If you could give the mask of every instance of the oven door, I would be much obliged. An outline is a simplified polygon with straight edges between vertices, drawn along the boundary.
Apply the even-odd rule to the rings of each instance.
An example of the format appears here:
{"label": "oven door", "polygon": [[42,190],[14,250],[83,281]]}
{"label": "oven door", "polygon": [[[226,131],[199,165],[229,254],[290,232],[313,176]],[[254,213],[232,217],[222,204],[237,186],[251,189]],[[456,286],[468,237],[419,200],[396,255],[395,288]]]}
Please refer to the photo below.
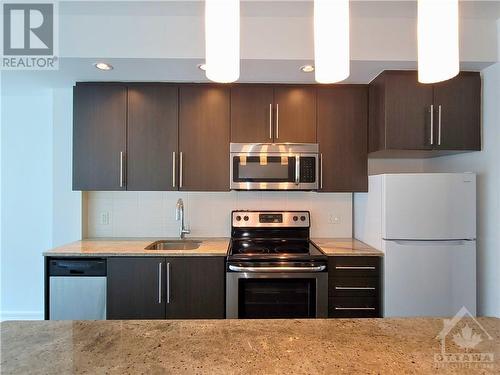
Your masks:
{"label": "oven door", "polygon": [[318,190],[318,184],[317,179],[318,171],[318,154],[295,154],[293,155],[281,153],[230,153],[230,188],[236,190]]}
{"label": "oven door", "polygon": [[326,318],[328,314],[328,272],[253,272],[234,272],[228,270],[226,280],[226,318],[250,319],[309,318]]}

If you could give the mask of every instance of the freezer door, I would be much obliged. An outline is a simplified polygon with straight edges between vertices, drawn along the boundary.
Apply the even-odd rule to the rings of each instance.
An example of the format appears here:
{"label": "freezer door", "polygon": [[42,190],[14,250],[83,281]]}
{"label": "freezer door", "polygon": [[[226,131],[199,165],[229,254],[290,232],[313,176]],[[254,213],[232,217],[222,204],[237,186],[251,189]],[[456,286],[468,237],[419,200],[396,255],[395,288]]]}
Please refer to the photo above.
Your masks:
{"label": "freezer door", "polygon": [[393,174],[385,175],[382,181],[383,186],[382,205],[382,239],[434,240],[463,239],[476,239],[476,175],[469,173],[437,173],[435,174]]}
{"label": "freezer door", "polygon": [[385,241],[384,272],[384,317],[391,317],[436,316],[445,317],[454,316],[464,305],[474,316],[476,313],[476,241]]}

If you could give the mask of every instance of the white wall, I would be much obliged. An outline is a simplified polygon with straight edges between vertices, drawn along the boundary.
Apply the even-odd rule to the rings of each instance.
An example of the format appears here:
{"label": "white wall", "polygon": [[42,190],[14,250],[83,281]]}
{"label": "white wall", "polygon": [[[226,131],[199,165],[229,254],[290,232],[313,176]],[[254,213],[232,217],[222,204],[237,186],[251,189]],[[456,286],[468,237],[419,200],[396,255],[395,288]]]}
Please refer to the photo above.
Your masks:
{"label": "white wall", "polygon": [[54,90],[34,88],[28,91],[16,92],[2,88],[1,191],[2,220],[1,225],[2,234],[1,243],[1,319],[43,319],[43,263],[42,252],[56,245],[81,238],[81,214],[80,193],[71,193],[71,153],[72,101],[71,90]]}
{"label": "white wall", "polygon": [[[179,232],[179,222],[175,221],[175,206],[178,198],[182,198],[185,206],[186,222],[190,227],[192,236],[230,236],[230,212],[236,209],[275,210],[311,210],[311,235],[315,237],[352,237],[352,193],[278,192],[228,192],[224,193],[190,192],[90,192],[85,194],[87,217],[87,237],[177,237]],[[109,214],[109,224],[102,224],[101,219],[102,214]]]}
{"label": "white wall", "polygon": [[52,99],[51,90],[36,90],[21,96],[4,94],[2,100],[2,226],[2,291],[1,295],[3,319],[14,317],[25,318],[38,318],[42,310],[43,292],[43,268],[42,251],[52,245],[52,219],[51,215],[52,199]]}
{"label": "white wall", "polygon": [[483,83],[483,113],[482,117],[483,127],[483,151],[477,152],[429,159],[425,161],[425,170],[435,172],[458,172],[471,171],[477,173],[477,266],[478,288],[478,314],[483,315],[500,317],[500,178],[500,62],[482,71]]}

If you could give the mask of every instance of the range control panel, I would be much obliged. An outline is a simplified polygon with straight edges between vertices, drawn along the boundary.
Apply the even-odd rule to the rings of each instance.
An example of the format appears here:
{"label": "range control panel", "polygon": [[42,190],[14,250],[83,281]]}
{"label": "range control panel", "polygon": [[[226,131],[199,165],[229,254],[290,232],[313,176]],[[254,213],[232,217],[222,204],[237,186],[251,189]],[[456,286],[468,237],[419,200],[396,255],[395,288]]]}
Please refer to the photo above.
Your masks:
{"label": "range control panel", "polygon": [[307,211],[232,211],[232,226],[235,227],[310,227],[310,213]]}

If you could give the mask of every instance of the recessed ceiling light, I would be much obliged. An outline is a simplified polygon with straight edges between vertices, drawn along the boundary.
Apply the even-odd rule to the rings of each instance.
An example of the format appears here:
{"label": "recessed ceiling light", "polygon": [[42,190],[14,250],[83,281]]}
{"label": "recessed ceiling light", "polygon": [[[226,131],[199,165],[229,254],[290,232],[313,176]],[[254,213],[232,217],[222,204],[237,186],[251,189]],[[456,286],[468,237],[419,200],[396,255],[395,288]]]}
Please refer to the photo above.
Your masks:
{"label": "recessed ceiling light", "polygon": [[302,72],[309,73],[314,71],[315,69],[316,68],[312,65],[303,65],[305,66],[301,66],[300,69]]}
{"label": "recessed ceiling light", "polygon": [[95,67],[100,70],[108,71],[113,69],[113,66],[107,63],[101,62],[99,62],[94,64]]}
{"label": "recessed ceiling light", "polygon": [[206,71],[206,64],[198,64],[197,66],[200,70],[205,71]]}

